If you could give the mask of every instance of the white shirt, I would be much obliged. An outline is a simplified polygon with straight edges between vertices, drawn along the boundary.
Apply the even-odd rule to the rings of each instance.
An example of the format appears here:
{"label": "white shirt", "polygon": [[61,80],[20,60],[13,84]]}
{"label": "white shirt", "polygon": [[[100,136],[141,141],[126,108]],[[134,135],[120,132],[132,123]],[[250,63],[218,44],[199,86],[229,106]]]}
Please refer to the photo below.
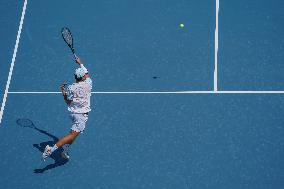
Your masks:
{"label": "white shirt", "polygon": [[67,91],[67,99],[72,101],[68,107],[68,110],[73,113],[86,113],[91,111],[90,105],[90,101],[92,86],[92,80],[89,78],[88,78],[84,81],[82,81],[77,83],[73,83],[73,84],[68,86]]}

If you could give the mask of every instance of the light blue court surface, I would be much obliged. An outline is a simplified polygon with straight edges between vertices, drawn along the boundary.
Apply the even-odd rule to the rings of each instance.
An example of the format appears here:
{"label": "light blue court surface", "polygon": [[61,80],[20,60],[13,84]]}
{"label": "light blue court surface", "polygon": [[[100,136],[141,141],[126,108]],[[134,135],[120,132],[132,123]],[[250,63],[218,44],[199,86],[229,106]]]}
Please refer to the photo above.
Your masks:
{"label": "light blue court surface", "polygon": [[[216,18],[216,1],[208,0],[162,0],[150,1],[118,0],[46,1],[40,0],[34,1],[28,0],[17,56],[9,87],[9,91],[0,128],[0,188],[117,188],[130,189],[137,188],[220,189],[284,189],[284,104],[283,47],[284,43],[283,32],[284,3],[280,0],[264,1],[220,1],[220,11]],[[60,84],[64,81],[72,83],[75,66],[69,50],[61,38],[60,29],[64,26],[69,27],[74,35],[76,52],[81,57],[93,78],[95,92],[144,92],[207,91],[207,94],[175,94],[147,93],[135,94],[100,93],[92,95],[92,108],[85,132],[76,140],[71,149],[71,158],[68,162],[60,157],[61,148],[46,162],[41,161],[42,151],[47,144],[52,145],[70,130],[70,122],[66,106],[61,95],[57,93],[43,94],[39,92],[58,92]],[[1,103],[3,97],[13,53],[24,1],[6,1],[0,1],[0,56],[0,79]],[[222,94],[214,93],[214,70],[218,69],[218,91],[273,91],[277,94]],[[33,121],[35,128],[23,128],[15,122],[20,118],[27,118]],[[215,41],[215,29],[219,38]],[[217,61],[214,57],[218,49]],[[24,92],[19,95],[12,92]],[[186,27],[180,28],[182,22]]]}
{"label": "light blue court surface", "polygon": [[22,3],[18,3],[17,1],[0,1],[0,10],[1,14],[0,19],[0,26],[1,24],[0,31],[1,40],[0,47],[0,82],[0,93],[1,91],[0,97],[2,100],[4,90],[8,75],[9,67],[11,62],[13,51],[14,46],[20,19],[20,15],[22,6]]}
{"label": "light blue court surface", "polygon": [[[213,87],[214,53],[215,6],[214,1],[201,2],[197,0],[189,2],[185,0],[178,3],[170,1],[83,1],[79,5],[77,1],[53,1],[42,1],[30,2],[28,8],[16,66],[10,91],[57,91],[59,83],[69,78],[69,82],[73,81],[71,75],[75,68],[69,52],[61,37],[60,30],[62,26],[68,26],[74,35],[77,52],[88,66],[92,74],[96,74],[96,91],[142,91],[211,90]],[[28,71],[33,74],[33,79],[37,81],[30,85]],[[183,22],[186,26],[183,30],[179,26]],[[154,76],[159,78],[153,81]]]}
{"label": "light blue court surface", "polygon": [[220,1],[220,15],[219,19],[220,23],[219,32],[220,37],[219,66],[219,86],[220,90],[284,90],[284,66],[283,62],[284,58],[284,39],[283,35],[284,31],[284,25],[281,23],[284,18],[284,1],[278,0],[273,0],[269,1],[265,0],[252,1],[240,0],[236,1],[230,0]]}

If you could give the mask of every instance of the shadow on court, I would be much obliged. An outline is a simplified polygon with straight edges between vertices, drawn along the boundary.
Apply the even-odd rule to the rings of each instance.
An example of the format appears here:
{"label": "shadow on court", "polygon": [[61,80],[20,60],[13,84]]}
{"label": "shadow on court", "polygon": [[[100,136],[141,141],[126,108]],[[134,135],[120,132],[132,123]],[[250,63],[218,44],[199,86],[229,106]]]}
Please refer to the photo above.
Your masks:
{"label": "shadow on court", "polygon": [[[43,153],[46,146],[47,145],[53,146],[58,140],[59,139],[55,136],[43,130],[36,127],[31,120],[27,119],[18,119],[16,123],[22,127],[30,128],[34,130],[51,138],[52,140],[53,141],[48,141],[42,142],[38,144],[33,144],[33,148],[34,147],[42,153]],[[54,161],[54,163],[48,165],[43,168],[38,168],[34,169],[34,173],[43,173],[48,170],[53,169],[57,167],[61,166],[67,163],[69,161],[66,159],[61,157],[62,149],[61,147],[60,149],[56,150],[49,158],[53,159]]]}

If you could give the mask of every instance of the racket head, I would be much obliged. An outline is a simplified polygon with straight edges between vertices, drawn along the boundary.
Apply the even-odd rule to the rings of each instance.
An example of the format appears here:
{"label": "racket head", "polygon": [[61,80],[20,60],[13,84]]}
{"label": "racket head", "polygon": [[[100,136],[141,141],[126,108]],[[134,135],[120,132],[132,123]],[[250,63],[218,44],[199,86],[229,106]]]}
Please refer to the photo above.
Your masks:
{"label": "racket head", "polygon": [[75,53],[75,51],[73,45],[73,37],[71,32],[69,28],[65,27],[64,26],[61,30],[62,37],[71,50],[74,55]]}
{"label": "racket head", "polygon": [[33,123],[30,119],[24,118],[21,118],[17,119],[16,123],[20,126],[22,127],[35,128],[34,124]]}

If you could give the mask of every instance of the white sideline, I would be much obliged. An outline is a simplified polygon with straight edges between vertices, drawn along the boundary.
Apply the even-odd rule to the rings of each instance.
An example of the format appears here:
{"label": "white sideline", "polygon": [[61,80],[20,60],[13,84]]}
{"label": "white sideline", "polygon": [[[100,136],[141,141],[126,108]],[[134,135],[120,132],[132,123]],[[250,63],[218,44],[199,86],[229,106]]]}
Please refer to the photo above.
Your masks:
{"label": "white sideline", "polygon": [[216,20],[215,37],[215,58],[214,75],[214,91],[217,92],[218,90],[218,49],[219,43],[218,39],[219,33],[219,0],[216,0]]}
{"label": "white sideline", "polygon": [[4,111],[4,110],[8,94],[8,92],[12,76],[14,66],[16,58],[17,51],[20,39],[23,23],[25,15],[27,3],[27,0],[25,0],[22,11],[20,22],[17,35],[16,41],[13,54],[12,60],[8,76],[7,82],[6,84],[5,91],[2,102],[0,113],[0,125],[3,117]]}

